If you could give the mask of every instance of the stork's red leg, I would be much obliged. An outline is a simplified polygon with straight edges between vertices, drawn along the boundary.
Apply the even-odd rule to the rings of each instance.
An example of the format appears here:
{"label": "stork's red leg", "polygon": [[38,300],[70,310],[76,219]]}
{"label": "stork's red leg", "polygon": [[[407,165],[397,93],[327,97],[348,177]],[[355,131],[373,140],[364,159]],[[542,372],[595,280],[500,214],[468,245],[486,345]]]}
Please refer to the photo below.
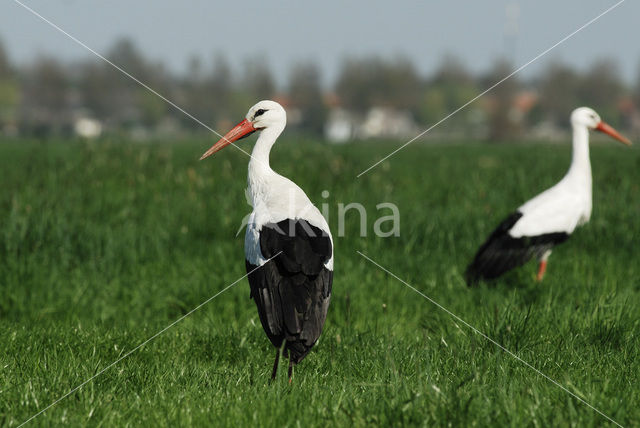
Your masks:
{"label": "stork's red leg", "polygon": [[288,374],[289,380],[289,384],[293,383],[292,382],[293,366],[293,362],[290,356],[289,363]]}
{"label": "stork's red leg", "polygon": [[545,274],[547,265],[547,261],[548,260],[544,259],[540,261],[539,267],[536,279],[537,279],[538,282],[542,281],[543,278]]}

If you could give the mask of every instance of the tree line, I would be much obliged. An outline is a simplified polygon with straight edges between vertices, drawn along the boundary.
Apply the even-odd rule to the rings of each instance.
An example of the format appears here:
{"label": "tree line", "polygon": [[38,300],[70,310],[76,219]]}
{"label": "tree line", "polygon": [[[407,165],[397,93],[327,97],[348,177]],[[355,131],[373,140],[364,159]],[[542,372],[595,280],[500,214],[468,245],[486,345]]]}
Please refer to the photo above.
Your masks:
{"label": "tree line", "polygon": [[[183,74],[172,73],[162,63],[146,57],[130,39],[122,39],[115,42],[105,55],[108,60],[173,102],[203,123],[215,129],[225,128],[244,114],[248,106],[261,99],[274,98],[285,104],[290,114],[290,125],[296,132],[321,136],[331,112],[339,108],[355,116],[364,115],[374,106],[408,113],[419,126],[427,128],[512,72],[514,66],[505,60],[497,59],[490,71],[474,74],[457,58],[447,55],[432,73],[423,76],[409,59],[402,57],[365,57],[344,59],[336,79],[327,87],[323,86],[321,69],[315,62],[301,62],[291,67],[285,84],[278,86],[265,59],[248,59],[238,74],[223,55],[216,55],[211,62],[194,57]],[[147,135],[165,135],[208,132],[190,118],[104,61],[94,57],[71,63],[62,62],[49,55],[40,55],[28,64],[17,66],[12,64],[0,42],[0,134],[42,136],[72,134],[75,121],[82,117],[96,119],[107,132],[118,133],[138,132]],[[567,130],[569,112],[578,105],[592,106],[613,125],[634,133],[638,132],[640,101],[640,74],[635,85],[630,85],[622,79],[615,60],[596,60],[586,71],[580,71],[565,62],[554,61],[536,76],[525,80],[517,75],[507,80],[436,129],[439,135],[480,136],[494,140],[508,139],[531,130],[543,123],[555,130]]]}

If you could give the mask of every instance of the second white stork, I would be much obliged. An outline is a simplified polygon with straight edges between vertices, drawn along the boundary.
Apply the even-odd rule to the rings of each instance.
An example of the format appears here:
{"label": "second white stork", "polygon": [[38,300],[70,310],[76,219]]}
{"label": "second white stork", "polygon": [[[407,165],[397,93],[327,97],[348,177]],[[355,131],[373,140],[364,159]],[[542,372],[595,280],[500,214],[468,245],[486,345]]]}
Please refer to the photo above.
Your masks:
{"label": "second white stork", "polygon": [[251,107],[244,119],[209,149],[200,159],[205,158],[234,142],[255,132],[260,132],[248,165],[248,187],[253,208],[247,227],[245,238],[245,261],[251,292],[250,296],[255,301],[261,323],[270,341],[276,348],[276,356],[272,373],[273,380],[276,376],[281,349],[289,359],[289,381],[291,382],[293,365],[298,363],[309,353],[321,334],[330,302],[333,277],[333,240],[326,220],[305,194],[295,183],[273,171],[269,164],[269,152],[286,125],[286,112],[278,102],[264,100]]}
{"label": "second white stork", "polygon": [[505,219],[492,233],[479,249],[474,259],[467,269],[465,274],[468,286],[474,285],[480,281],[493,279],[514,268],[522,265],[534,257],[540,262],[536,280],[541,281],[545,273],[549,256],[555,246],[566,241],[575,228],[589,221],[592,209],[592,179],[589,152],[589,130],[595,130],[605,133],[627,145],[632,144],[629,140],[618,133],[614,128],[602,121],[595,111],[586,107],[579,107],[571,113],[571,123],[573,130],[572,162],[568,172],[561,181],[522,205]]}

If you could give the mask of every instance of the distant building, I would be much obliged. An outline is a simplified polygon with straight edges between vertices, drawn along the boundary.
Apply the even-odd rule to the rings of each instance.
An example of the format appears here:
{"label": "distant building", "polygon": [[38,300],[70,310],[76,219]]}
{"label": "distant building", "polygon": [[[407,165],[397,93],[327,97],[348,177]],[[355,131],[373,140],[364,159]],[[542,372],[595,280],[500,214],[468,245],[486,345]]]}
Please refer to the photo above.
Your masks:
{"label": "distant building", "polygon": [[96,138],[100,136],[102,132],[102,124],[98,120],[84,116],[78,118],[74,121],[73,128],[74,131],[77,136],[90,139]]}
{"label": "distant building", "polygon": [[330,110],[328,119],[325,125],[325,136],[331,143],[344,143],[353,139],[386,138],[409,138],[414,136],[420,131],[411,114],[407,111],[398,110],[390,108],[376,107],[371,108],[364,116],[353,113],[339,107],[335,107]]}
{"label": "distant building", "polygon": [[398,110],[390,108],[372,107],[368,112],[364,120],[360,125],[358,129],[358,137],[363,139],[372,138],[411,138],[417,134],[419,130],[411,114],[407,111]]}
{"label": "distant building", "polygon": [[338,144],[347,142],[355,137],[356,130],[358,121],[353,113],[338,107],[331,109],[324,127],[325,136],[329,142]]}

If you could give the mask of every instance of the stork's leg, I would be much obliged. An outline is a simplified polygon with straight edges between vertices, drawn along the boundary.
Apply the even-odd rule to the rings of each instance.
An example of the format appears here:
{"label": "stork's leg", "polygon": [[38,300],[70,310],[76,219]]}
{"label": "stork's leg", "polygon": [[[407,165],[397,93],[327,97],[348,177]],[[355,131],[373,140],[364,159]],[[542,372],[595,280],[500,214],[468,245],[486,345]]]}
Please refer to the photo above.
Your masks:
{"label": "stork's leg", "polygon": [[289,361],[288,374],[289,380],[289,384],[293,383],[292,382],[293,368],[293,362],[290,355]]}
{"label": "stork's leg", "polygon": [[542,281],[543,278],[546,271],[547,264],[547,260],[541,260],[539,264],[539,267],[536,279],[538,282]]}
{"label": "stork's leg", "polygon": [[276,354],[275,361],[273,367],[271,379],[272,381],[275,380],[277,372],[281,350],[278,347],[276,350]]}
{"label": "stork's leg", "polygon": [[542,256],[540,259],[539,263],[539,267],[536,279],[540,283],[544,277],[546,271],[548,259],[551,253],[551,250],[547,250]]}

